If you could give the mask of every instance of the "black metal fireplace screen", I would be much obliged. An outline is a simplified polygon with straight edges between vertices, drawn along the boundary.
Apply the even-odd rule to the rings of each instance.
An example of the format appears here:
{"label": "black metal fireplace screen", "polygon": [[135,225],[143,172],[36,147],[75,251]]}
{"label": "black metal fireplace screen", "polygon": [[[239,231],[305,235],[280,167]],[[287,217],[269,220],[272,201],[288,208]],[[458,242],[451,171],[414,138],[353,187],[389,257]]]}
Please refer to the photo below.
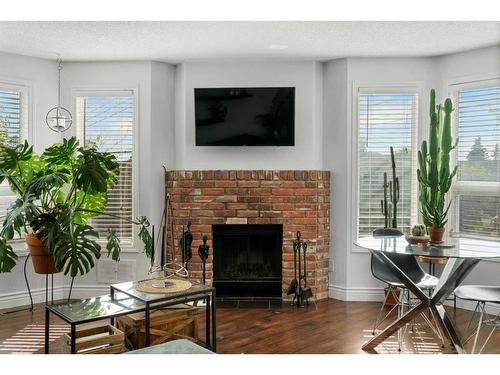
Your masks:
{"label": "black metal fireplace screen", "polygon": [[253,224],[235,225],[213,225],[214,278],[213,282],[218,297],[282,297],[282,244],[283,229],[282,225]]}

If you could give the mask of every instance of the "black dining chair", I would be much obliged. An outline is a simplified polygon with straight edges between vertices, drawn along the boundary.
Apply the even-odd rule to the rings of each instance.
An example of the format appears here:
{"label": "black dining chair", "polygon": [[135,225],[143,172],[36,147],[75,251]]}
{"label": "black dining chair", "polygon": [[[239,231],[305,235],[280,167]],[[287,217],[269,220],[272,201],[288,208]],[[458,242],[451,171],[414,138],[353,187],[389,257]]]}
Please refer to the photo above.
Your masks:
{"label": "black dining chair", "polygon": [[477,354],[481,354],[496,329],[500,329],[500,311],[496,316],[490,317],[486,310],[486,303],[500,304],[500,286],[472,285],[464,285],[455,289],[455,294],[459,299],[477,302],[476,306],[468,325],[467,330],[469,329],[472,320],[476,312],[480,312],[480,315],[477,327],[474,333],[468,336],[467,341],[474,335],[474,342],[471,354],[475,353],[481,329],[483,326],[487,326],[491,327],[491,330]]}
{"label": "black dining chair", "polygon": [[[376,330],[392,313],[397,307],[399,319],[405,312],[405,308],[409,308],[411,305],[410,291],[406,287],[391,271],[384,263],[372,255],[371,260],[371,271],[374,277],[388,285],[388,289],[383,303],[377,316],[372,332],[374,335]],[[423,270],[414,256],[405,254],[385,252],[385,255],[422,290],[431,290],[435,289],[439,282],[438,278],[427,273]],[[425,313],[420,314],[435,334],[439,337],[444,345],[444,339],[438,327],[433,325]],[[396,303],[389,312],[383,315],[385,306],[391,296]],[[401,350],[402,332],[398,329],[398,334],[399,350]]]}

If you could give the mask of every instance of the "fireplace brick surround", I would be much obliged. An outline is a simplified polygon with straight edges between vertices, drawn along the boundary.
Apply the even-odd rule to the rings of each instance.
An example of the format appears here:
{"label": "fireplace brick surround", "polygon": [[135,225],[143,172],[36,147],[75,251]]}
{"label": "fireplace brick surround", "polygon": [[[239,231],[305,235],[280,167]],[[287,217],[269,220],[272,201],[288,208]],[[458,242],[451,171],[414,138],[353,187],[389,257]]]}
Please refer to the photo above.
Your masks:
{"label": "fireplace brick surround", "polygon": [[207,282],[211,284],[213,275],[212,270],[213,249],[212,242],[212,224],[283,224],[283,251],[282,255],[283,297],[286,298],[286,290],[293,277],[293,256],[292,243],[296,235],[296,231],[301,231],[303,239],[308,242],[307,269],[307,280],[312,289],[317,300],[328,298],[328,273],[330,226],[329,220],[330,194],[330,171],[313,170],[177,170],[165,172],[166,193],[170,194],[176,251],[179,255],[178,245],[183,226],[190,220],[192,224],[191,230],[193,235],[193,257],[189,264],[190,274],[195,279],[201,279],[201,261],[197,253],[197,248],[202,242],[202,236],[207,234],[210,253],[207,263]]}

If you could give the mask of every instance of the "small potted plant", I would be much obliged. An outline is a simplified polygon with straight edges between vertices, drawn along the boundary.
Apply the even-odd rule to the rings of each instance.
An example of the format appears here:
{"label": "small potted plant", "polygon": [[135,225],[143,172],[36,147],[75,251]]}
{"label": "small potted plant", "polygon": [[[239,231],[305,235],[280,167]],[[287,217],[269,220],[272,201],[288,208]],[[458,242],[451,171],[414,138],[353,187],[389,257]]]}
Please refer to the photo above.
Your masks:
{"label": "small potted plant", "polygon": [[[443,243],[444,226],[447,222],[447,216],[451,203],[451,199],[447,204],[446,199],[446,195],[451,186],[453,178],[458,170],[456,166],[451,172],[450,167],[450,153],[456,147],[458,139],[453,143],[451,132],[451,124],[452,102],[450,98],[446,99],[444,105],[435,105],[435,91],[431,89],[430,98],[430,114],[429,145],[424,140],[418,154],[419,169],[417,171],[417,176],[419,184],[419,197],[420,209],[424,223],[427,227],[431,243]],[[444,118],[441,117],[444,112]]]}
{"label": "small potted plant", "polygon": [[406,239],[410,244],[414,245],[423,244],[421,245],[426,245],[429,241],[429,237],[427,234],[427,230],[425,225],[421,224],[415,224],[411,229],[411,233],[407,235],[406,234]]}
{"label": "small potted plant", "polygon": [[[95,266],[95,260],[101,257],[101,245],[98,241],[99,235],[89,222],[92,217],[102,215],[115,216],[105,212],[108,191],[115,185],[119,171],[119,165],[112,153],[100,152],[94,147],[85,148],[80,146],[76,138],[72,137],[49,147],[39,156],[27,142],[13,147],[4,145],[0,147],[0,183],[6,180],[17,198],[8,209],[0,233],[0,272],[8,272],[15,266],[17,257],[9,242],[17,235],[24,235],[34,263],[35,271],[39,273],[54,273],[64,270],[64,274],[74,277],[88,272]],[[149,223],[146,217],[141,217],[134,220],[123,219],[139,226],[139,236],[143,242],[146,255],[151,256],[152,239],[147,229]],[[107,253],[114,260],[118,261],[120,256],[120,241],[113,230],[109,229],[105,241]]]}

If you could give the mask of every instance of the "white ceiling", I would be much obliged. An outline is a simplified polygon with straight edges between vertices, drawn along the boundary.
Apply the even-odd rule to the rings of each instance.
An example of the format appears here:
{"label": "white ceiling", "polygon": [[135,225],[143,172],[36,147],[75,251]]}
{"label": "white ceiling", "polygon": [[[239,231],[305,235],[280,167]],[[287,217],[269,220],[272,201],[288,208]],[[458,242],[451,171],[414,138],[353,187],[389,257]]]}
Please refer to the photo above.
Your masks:
{"label": "white ceiling", "polygon": [[52,59],[59,54],[65,61],[133,60],[151,60],[171,62],[231,60],[324,60],[345,57],[435,56],[500,44],[500,22],[463,22],[455,21],[433,22],[359,22],[355,21],[309,22],[290,21],[284,22],[193,22],[189,21],[121,22],[67,22],[63,21],[45,22],[4,22],[0,23],[0,51]]}

